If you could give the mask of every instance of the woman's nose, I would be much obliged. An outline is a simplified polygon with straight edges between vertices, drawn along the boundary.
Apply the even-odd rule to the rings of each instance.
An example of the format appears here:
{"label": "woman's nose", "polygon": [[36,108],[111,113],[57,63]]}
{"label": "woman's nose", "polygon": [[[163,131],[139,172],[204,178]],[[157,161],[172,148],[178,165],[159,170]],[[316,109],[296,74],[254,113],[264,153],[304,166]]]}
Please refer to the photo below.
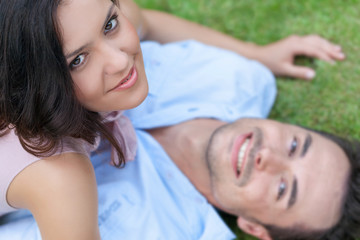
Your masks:
{"label": "woman's nose", "polygon": [[108,44],[104,44],[103,48],[104,70],[105,74],[108,75],[112,75],[116,74],[121,73],[125,70],[128,70],[129,62],[129,58],[128,54],[115,46]]}
{"label": "woman's nose", "polygon": [[285,155],[279,151],[275,149],[269,148],[262,148],[258,153],[255,160],[255,168],[259,171],[265,171],[271,173],[276,173],[283,170],[287,167],[286,166],[288,162]]}

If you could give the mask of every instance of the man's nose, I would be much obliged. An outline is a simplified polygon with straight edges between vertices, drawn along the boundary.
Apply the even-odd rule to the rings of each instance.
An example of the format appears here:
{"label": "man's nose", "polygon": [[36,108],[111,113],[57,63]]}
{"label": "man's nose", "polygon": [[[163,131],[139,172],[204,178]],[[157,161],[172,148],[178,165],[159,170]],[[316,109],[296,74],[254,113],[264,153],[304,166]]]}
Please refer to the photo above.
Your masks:
{"label": "man's nose", "polygon": [[102,47],[102,50],[104,62],[104,71],[106,75],[112,75],[116,74],[121,73],[125,70],[128,70],[129,62],[129,57],[127,53],[119,48],[113,45],[104,43]]}
{"label": "man's nose", "polygon": [[275,149],[271,148],[262,148],[258,153],[255,160],[255,168],[259,171],[265,171],[269,173],[277,173],[283,170],[287,167],[288,161],[285,154]]}

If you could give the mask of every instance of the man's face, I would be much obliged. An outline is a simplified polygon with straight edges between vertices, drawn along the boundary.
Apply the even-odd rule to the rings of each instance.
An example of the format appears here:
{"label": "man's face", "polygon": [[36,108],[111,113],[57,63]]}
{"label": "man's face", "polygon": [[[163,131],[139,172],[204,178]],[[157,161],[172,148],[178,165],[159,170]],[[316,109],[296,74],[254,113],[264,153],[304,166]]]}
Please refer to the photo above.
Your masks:
{"label": "man's face", "polygon": [[315,133],[296,126],[281,123],[269,120],[257,119],[241,119],[234,123],[225,125],[214,132],[212,139],[209,144],[207,155],[211,177],[213,191],[218,202],[223,209],[233,214],[256,220],[266,224],[276,225],[280,227],[289,227],[299,223],[314,229],[321,229],[330,227],[338,221],[340,214],[340,207],[350,167],[347,157],[340,147],[331,141]]}

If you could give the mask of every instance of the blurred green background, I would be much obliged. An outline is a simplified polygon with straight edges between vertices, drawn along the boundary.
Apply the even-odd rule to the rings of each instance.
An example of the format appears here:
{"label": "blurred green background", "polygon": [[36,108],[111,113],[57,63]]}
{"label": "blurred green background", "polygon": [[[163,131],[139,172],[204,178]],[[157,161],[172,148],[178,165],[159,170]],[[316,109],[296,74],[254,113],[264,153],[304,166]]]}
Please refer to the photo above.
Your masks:
{"label": "blurred green background", "polygon": [[[285,78],[278,78],[277,84],[278,88],[278,98],[271,113],[270,118],[295,124],[299,124],[322,130],[333,132],[342,136],[360,139],[360,111],[359,107],[360,93],[360,68],[359,64],[360,28],[360,1],[356,0],[295,0],[291,1],[271,0],[261,1],[257,0],[135,0],[141,7],[146,8],[162,10],[187,19],[210,27],[245,41],[250,41],[262,45],[273,42],[292,34],[302,35],[316,33],[342,46],[347,58],[346,60],[333,65],[322,61],[303,58],[298,59],[298,64],[310,65],[316,70],[317,74],[314,80],[310,82]],[[224,218],[236,233],[239,239],[249,240],[254,238],[246,236],[236,228],[235,219],[229,216],[224,216]]]}

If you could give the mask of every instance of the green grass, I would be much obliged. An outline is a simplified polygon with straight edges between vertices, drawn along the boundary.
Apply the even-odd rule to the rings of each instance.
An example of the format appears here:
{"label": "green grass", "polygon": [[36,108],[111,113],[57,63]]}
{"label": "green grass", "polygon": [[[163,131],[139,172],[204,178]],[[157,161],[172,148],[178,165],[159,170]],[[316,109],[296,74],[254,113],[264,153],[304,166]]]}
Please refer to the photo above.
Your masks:
{"label": "green grass", "polygon": [[[268,0],[264,1],[244,0],[135,0],[141,7],[162,10],[173,14],[208,26],[231,35],[242,40],[254,42],[258,44],[266,44],[280,39],[291,34],[305,34],[316,33],[342,46],[347,56],[346,61],[332,65],[318,60],[300,59],[301,63],[312,66],[316,69],[317,75],[313,81],[309,82],[284,78],[279,78],[277,82],[279,95],[271,113],[270,118],[295,124],[299,124],[336,133],[343,136],[360,139],[360,113],[359,109],[360,95],[360,68],[359,64],[360,36],[360,20],[359,16],[360,0],[317,0],[295,1]],[[240,239],[249,240],[253,238],[242,235],[238,230],[234,230]],[[229,224],[235,229],[235,221],[230,217],[225,217]]]}

